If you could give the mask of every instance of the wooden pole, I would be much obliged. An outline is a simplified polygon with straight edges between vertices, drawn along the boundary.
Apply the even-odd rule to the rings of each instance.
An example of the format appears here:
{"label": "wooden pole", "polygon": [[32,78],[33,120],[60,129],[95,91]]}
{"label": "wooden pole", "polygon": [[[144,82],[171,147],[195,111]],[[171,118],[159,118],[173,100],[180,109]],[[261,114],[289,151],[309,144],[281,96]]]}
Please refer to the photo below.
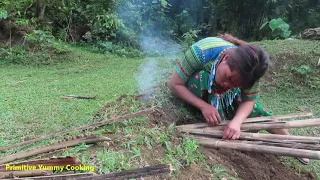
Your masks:
{"label": "wooden pole", "polygon": [[266,145],[268,146],[283,147],[299,149],[312,150],[316,151],[320,151],[320,146],[318,145],[313,145],[301,143],[295,143],[279,142],[273,142],[257,141],[241,141],[241,142],[249,144]]}
{"label": "wooden pole", "polygon": [[155,165],[141,168],[133,170],[126,171],[113,173],[106,174],[104,175],[94,176],[83,178],[79,178],[80,180],[84,179],[89,180],[113,180],[124,179],[139,178],[149,176],[159,175],[159,174],[171,172],[173,170],[171,165],[169,164],[158,164],[160,165]]}
{"label": "wooden pole", "polygon": [[309,127],[320,126],[320,118],[315,118],[317,119],[300,120],[290,121],[274,123],[260,123],[244,124],[241,126],[241,130],[247,131],[248,130],[260,130],[277,129],[281,129],[294,128]]}
{"label": "wooden pole", "polygon": [[300,157],[314,159],[320,159],[320,152],[318,151],[305,150],[292,148],[278,147],[268,146],[264,145],[246,144],[242,143],[238,143],[230,141],[215,140],[210,138],[198,137],[196,137],[197,141],[202,145],[206,147],[213,148],[225,148],[243,151],[261,153],[277,155],[284,156]]}
{"label": "wooden pole", "polygon": [[[259,130],[278,129],[297,128],[305,127],[309,127],[320,126],[320,118],[316,118],[314,119],[300,120],[288,121],[274,122],[262,123],[258,123],[242,124],[241,126],[241,130],[245,131],[254,130]],[[223,130],[225,126],[218,126],[210,127],[205,123],[196,123],[198,124],[188,125],[183,125],[180,127],[187,129],[201,128],[205,129],[218,130]]]}
{"label": "wooden pole", "polygon": [[[294,114],[283,115],[275,116],[267,116],[263,117],[247,118],[243,123],[243,124],[255,122],[259,122],[268,121],[284,119],[288,119],[300,117],[304,117],[313,116],[313,114],[311,113],[298,113]],[[185,127],[200,128],[207,127],[207,125],[203,123],[196,123],[192,124],[180,125]],[[224,126],[230,122],[230,120],[225,121],[221,122],[218,126]]]}
{"label": "wooden pole", "polygon": [[[245,140],[256,140],[260,141],[277,142],[294,142],[305,143],[320,144],[320,137],[299,136],[288,135],[272,134],[249,133],[245,132],[241,132],[240,137],[240,139]],[[217,138],[222,138],[223,136],[224,131],[218,130],[210,130],[206,128],[207,129],[188,129],[186,130],[182,129],[179,131],[192,134],[209,136]]]}
{"label": "wooden pole", "polygon": [[313,116],[313,113],[298,113],[294,114],[283,115],[273,116],[266,116],[262,117],[248,118],[243,122],[247,123],[255,122],[268,121],[273,120],[288,119],[300,117],[304,117]]}
{"label": "wooden pole", "polygon": [[71,133],[71,132],[87,130],[88,129],[96,128],[102,126],[114,123],[119,121],[128,119],[143,115],[146,115],[151,113],[154,112],[154,108],[150,108],[148,109],[142,110],[136,113],[129,114],[122,116],[117,117],[109,120],[105,120],[100,122],[98,122],[83,126],[68,130],[69,131],[64,131],[53,134],[46,136],[41,137],[39,138],[26,141],[13,145],[2,147],[0,147],[0,151],[18,147],[25,145],[34,143],[38,142],[42,140],[50,139],[55,137]]}

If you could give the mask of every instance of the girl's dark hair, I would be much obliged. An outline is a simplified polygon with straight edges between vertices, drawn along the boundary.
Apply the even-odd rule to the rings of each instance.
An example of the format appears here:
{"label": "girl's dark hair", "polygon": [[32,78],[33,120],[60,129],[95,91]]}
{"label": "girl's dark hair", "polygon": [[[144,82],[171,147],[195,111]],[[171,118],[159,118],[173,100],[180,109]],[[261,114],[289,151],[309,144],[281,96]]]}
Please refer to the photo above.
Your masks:
{"label": "girl's dark hair", "polygon": [[227,34],[217,36],[223,39],[232,43],[238,47],[231,51],[226,53],[231,57],[227,62],[231,70],[239,70],[241,77],[241,85],[245,88],[249,88],[253,86],[265,73],[269,66],[270,62],[269,55],[261,48],[258,45],[250,44],[244,41],[238,39],[228,34]]}

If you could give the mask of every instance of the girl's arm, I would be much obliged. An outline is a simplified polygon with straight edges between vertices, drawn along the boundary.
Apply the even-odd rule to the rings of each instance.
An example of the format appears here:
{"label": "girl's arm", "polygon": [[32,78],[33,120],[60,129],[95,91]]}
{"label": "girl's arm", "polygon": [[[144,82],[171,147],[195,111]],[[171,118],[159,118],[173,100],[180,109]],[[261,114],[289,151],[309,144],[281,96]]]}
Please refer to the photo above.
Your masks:
{"label": "girl's arm", "polygon": [[241,131],[240,128],[245,119],[249,116],[253,109],[255,102],[254,100],[250,100],[242,102],[237,110],[236,114],[232,120],[232,121],[228,123],[224,130],[224,134],[223,138],[226,139],[232,139],[234,140],[239,138],[240,136]]}
{"label": "girl's arm", "polygon": [[191,93],[187,87],[185,85],[185,81],[180,77],[176,71],[174,71],[172,76],[168,84],[169,89],[171,90],[172,94],[180,98],[193,106],[197,108],[201,111],[209,125],[217,125],[221,122],[219,114],[217,110],[212,106],[195,95]]}

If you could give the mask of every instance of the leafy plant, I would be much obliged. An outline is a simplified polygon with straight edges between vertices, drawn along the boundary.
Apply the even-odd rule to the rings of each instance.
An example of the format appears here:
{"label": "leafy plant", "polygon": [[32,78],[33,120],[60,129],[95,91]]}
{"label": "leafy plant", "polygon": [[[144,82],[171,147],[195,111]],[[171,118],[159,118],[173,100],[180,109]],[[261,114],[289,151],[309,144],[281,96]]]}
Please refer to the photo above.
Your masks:
{"label": "leafy plant", "polygon": [[97,40],[107,40],[115,37],[115,34],[116,30],[123,26],[122,22],[119,20],[115,14],[107,14],[105,11],[104,13],[106,14],[97,15],[91,28],[92,35],[96,37]]}
{"label": "leafy plant", "polygon": [[102,42],[98,42],[95,46],[96,49],[101,52],[107,52],[111,53],[124,57],[132,57],[130,58],[138,57],[142,57],[143,55],[143,53],[137,49],[131,48],[133,47],[124,46],[110,42],[106,41]]}
{"label": "leafy plant", "polygon": [[197,35],[197,33],[200,31],[198,30],[191,30],[189,31],[185,33],[184,33],[182,37],[184,38],[184,44],[185,46],[189,46],[195,43],[195,38],[199,37]]}
{"label": "leafy plant", "polygon": [[278,19],[272,19],[271,21],[267,21],[263,24],[261,25],[260,30],[263,29],[268,23],[268,26],[271,30],[272,37],[275,38],[288,38],[291,34],[291,30],[289,30],[290,26],[281,18],[276,18]]}
{"label": "leafy plant", "polygon": [[49,43],[49,44],[53,42],[54,38],[54,36],[49,32],[44,31],[40,30],[33,30],[32,33],[27,34],[24,36],[26,40],[30,43],[34,44],[34,45],[38,44],[39,45],[43,44],[45,45]]}
{"label": "leafy plant", "polygon": [[171,141],[164,141],[163,144],[165,145],[166,151],[166,157],[165,161],[173,164],[174,168],[178,170],[182,166],[189,166],[194,162],[200,162],[206,165],[204,157],[198,150],[199,145],[198,144],[194,139],[184,138],[180,141],[180,145],[172,145]]}
{"label": "leafy plant", "polygon": [[292,67],[291,70],[292,71],[302,76],[307,76],[311,71],[311,67],[307,65],[302,65],[299,67]]}
{"label": "leafy plant", "polygon": [[28,19],[20,18],[16,18],[15,20],[15,24],[19,25],[28,26],[29,24],[29,20]]}
{"label": "leafy plant", "polygon": [[7,19],[8,17],[7,11],[4,9],[0,9],[0,20],[3,19]]}
{"label": "leafy plant", "polygon": [[115,172],[119,171],[126,170],[130,169],[130,163],[129,165],[130,159],[130,157],[126,157],[123,153],[110,151],[109,150],[105,150],[100,152],[97,154],[97,157],[100,163],[99,166],[99,173],[106,173]]}

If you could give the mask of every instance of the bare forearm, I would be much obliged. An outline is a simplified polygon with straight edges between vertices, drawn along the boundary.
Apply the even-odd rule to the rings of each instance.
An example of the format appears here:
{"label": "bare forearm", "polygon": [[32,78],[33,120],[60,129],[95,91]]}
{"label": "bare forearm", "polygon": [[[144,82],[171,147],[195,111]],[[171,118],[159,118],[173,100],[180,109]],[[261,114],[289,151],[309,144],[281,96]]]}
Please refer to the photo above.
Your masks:
{"label": "bare forearm", "polygon": [[238,109],[237,110],[236,114],[232,121],[235,121],[241,124],[243,123],[245,119],[249,116],[253,109],[255,102],[256,101],[251,100],[250,101],[246,101],[242,102]]}
{"label": "bare forearm", "polygon": [[207,103],[193,94],[183,85],[177,85],[173,86],[169,86],[170,89],[173,94],[178,97],[195,107],[199,109],[200,109],[206,105]]}

